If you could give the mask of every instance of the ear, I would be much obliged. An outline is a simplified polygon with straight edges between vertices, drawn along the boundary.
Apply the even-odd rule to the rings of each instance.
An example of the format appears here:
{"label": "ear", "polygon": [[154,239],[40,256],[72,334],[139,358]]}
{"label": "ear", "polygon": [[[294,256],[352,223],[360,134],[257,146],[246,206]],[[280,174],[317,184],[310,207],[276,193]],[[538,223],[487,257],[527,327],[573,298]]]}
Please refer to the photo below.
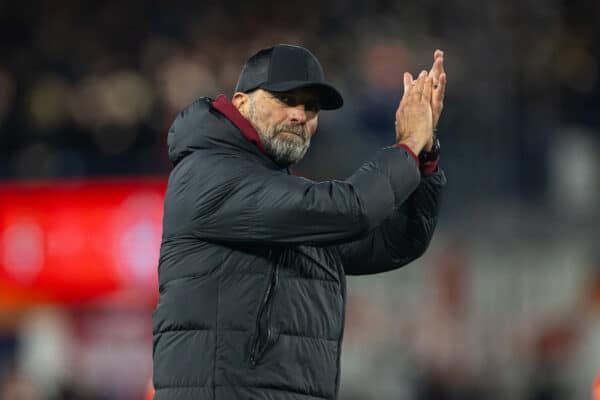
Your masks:
{"label": "ear", "polygon": [[248,116],[247,115],[248,108],[249,102],[249,98],[248,94],[241,92],[235,92],[232,98],[232,102],[233,104],[244,117]]}

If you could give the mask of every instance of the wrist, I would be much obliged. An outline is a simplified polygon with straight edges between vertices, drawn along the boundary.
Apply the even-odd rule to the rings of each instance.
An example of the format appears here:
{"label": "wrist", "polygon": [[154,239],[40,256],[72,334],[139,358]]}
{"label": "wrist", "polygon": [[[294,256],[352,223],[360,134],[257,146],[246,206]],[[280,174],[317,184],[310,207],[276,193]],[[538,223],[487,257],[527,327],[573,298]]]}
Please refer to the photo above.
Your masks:
{"label": "wrist", "polygon": [[411,137],[407,137],[399,141],[396,145],[399,146],[404,147],[408,149],[413,153],[411,154],[417,155],[422,151],[425,144],[423,142]]}
{"label": "wrist", "polygon": [[432,135],[427,142],[423,148],[422,151],[427,152],[431,152],[437,139],[437,134],[436,136],[437,129],[435,128],[433,128],[432,133],[433,131]]}
{"label": "wrist", "polygon": [[433,146],[433,141],[431,138],[425,145],[422,150],[422,152],[430,152]]}
{"label": "wrist", "polygon": [[438,138],[434,135],[430,140],[431,144],[429,146],[429,150],[425,147],[419,155],[419,160],[422,166],[423,165],[433,162],[437,162],[440,156],[440,142]]}

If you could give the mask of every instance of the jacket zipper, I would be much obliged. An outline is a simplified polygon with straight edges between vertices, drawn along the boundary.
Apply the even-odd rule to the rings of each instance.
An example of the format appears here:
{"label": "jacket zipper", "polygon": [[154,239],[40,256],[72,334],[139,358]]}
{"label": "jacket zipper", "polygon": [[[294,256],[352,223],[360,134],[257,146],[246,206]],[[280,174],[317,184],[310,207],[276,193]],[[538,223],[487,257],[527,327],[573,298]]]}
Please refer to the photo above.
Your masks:
{"label": "jacket zipper", "polygon": [[345,326],[345,322],[346,306],[345,307],[346,299],[346,279],[345,274],[343,270],[339,272],[341,280],[340,278],[343,309],[342,314],[342,325],[337,348],[337,371],[335,381],[335,394],[334,398],[338,398],[339,389],[340,385],[341,369],[341,357],[342,343],[344,335]]}
{"label": "jacket zipper", "polygon": [[[271,312],[272,308],[270,302],[272,298],[278,282],[278,265],[276,264],[273,269],[270,278],[269,284],[263,297],[256,321],[256,332],[251,349],[249,360],[251,367],[255,367],[262,356],[268,348],[273,336],[272,327],[270,326]],[[262,319],[265,309],[267,313],[265,322],[261,324]],[[262,325],[266,325],[266,336],[263,341],[262,334],[265,329]]]}

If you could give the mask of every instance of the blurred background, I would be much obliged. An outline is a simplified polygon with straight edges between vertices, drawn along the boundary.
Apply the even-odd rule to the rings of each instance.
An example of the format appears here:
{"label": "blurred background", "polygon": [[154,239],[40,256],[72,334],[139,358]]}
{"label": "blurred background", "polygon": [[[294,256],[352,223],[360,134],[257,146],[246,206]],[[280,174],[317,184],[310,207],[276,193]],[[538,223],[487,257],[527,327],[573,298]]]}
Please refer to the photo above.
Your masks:
{"label": "blurred background", "polygon": [[166,153],[166,132],[177,111],[200,96],[231,95],[243,62],[257,50],[280,42],[309,47],[320,58],[328,78],[342,90],[346,105],[339,111],[321,113],[319,129],[307,157],[296,167],[298,173],[317,180],[346,177],[379,148],[394,142],[394,113],[402,93],[402,72],[430,69],[434,49],[444,49],[448,84],[445,110],[438,129],[442,144],[441,164],[449,179],[438,231],[426,256],[409,266],[383,275],[349,279],[347,325],[342,362],[341,400],[400,399],[589,399],[594,378],[600,369],[600,3],[592,0],[392,1],[306,1],[288,4],[274,1],[118,2],[0,0],[0,400],[143,399],[151,377],[151,314],[156,301],[156,265],[161,232],[162,198],[170,167]]}

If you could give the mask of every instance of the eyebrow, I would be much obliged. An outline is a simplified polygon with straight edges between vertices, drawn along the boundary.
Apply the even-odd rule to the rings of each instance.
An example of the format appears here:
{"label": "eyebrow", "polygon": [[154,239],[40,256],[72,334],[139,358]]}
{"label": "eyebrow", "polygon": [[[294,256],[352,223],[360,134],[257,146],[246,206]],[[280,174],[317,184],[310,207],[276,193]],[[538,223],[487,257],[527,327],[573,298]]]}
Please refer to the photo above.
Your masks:
{"label": "eyebrow", "polygon": [[318,95],[309,92],[300,94],[292,92],[272,92],[271,95],[276,98],[282,100],[279,98],[287,96],[291,98],[298,103],[308,105],[306,104],[316,105],[320,108],[320,99]]}

